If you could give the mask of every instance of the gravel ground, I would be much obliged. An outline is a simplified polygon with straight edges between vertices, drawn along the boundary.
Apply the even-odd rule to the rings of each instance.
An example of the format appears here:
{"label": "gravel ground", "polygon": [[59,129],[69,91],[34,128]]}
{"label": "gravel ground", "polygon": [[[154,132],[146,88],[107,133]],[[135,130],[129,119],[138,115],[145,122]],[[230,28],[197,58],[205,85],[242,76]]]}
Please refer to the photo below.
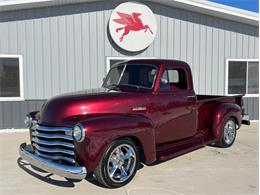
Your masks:
{"label": "gravel ground", "polygon": [[93,178],[86,179],[79,182],[72,182],[58,176],[40,172],[31,168],[31,166],[19,158],[18,148],[21,143],[29,140],[29,136],[27,131],[16,131],[12,133],[0,131],[0,194],[6,195],[19,194],[33,195],[60,194],[64,195],[69,194],[92,194],[90,195],[102,194],[111,195],[109,194],[130,195],[179,195],[186,194],[202,195],[206,194],[217,195],[245,195],[258,194],[258,142],[259,130],[258,123],[254,122],[250,127],[244,125],[238,132],[237,139],[232,147],[226,149],[210,147],[208,146],[195,151],[153,166],[145,166],[138,171],[132,182],[126,186],[118,189],[107,189],[99,186]]}

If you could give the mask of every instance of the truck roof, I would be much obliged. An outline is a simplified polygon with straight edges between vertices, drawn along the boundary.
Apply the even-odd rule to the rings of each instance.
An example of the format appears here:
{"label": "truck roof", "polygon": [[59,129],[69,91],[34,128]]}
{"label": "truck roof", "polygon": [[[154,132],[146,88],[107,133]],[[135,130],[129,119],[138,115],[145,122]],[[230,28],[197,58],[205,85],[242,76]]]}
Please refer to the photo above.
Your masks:
{"label": "truck roof", "polygon": [[138,59],[126,60],[122,62],[119,62],[113,65],[112,67],[116,66],[122,63],[126,63],[130,65],[133,64],[139,64],[137,63],[144,64],[152,64],[157,66],[164,65],[176,65],[183,66],[185,69],[187,66],[188,70],[190,68],[188,64],[185,62],[180,60],[164,59],[152,59],[146,58],[148,59]]}

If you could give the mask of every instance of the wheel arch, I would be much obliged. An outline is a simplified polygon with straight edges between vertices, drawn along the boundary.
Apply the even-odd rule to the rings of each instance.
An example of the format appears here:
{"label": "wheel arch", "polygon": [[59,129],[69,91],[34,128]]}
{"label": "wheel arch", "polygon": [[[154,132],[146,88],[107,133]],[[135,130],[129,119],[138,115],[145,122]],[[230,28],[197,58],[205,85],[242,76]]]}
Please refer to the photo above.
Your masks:
{"label": "wheel arch", "polygon": [[224,122],[230,118],[233,118],[239,129],[241,125],[241,120],[242,112],[241,107],[235,104],[231,103],[222,103],[218,105],[215,110],[215,114],[213,123],[213,127],[214,137],[218,139],[219,140],[223,138],[223,134],[222,127]]}
{"label": "wheel arch", "polygon": [[86,166],[90,172],[94,170],[98,164],[107,148],[116,140],[126,138],[131,139],[137,146],[140,152],[141,157],[143,162],[147,164],[154,162],[156,160],[155,135],[154,126],[152,122],[149,118],[142,116],[130,115],[107,115],[105,116],[97,117],[90,120],[82,121],[80,122],[86,130],[86,137],[84,141],[75,145],[75,148],[77,152],[80,162]]}

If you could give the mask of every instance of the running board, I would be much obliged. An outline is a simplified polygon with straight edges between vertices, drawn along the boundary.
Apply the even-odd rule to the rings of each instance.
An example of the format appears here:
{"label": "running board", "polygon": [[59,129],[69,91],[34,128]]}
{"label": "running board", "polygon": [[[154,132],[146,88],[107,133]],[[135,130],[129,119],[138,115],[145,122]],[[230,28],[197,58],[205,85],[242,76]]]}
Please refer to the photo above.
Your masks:
{"label": "running board", "polygon": [[205,146],[216,141],[215,139],[211,139],[206,141],[204,141],[204,136],[201,132],[200,134],[198,134],[188,140],[178,142],[164,145],[157,147],[156,151],[158,160],[163,161],[179,156],[195,150]]}

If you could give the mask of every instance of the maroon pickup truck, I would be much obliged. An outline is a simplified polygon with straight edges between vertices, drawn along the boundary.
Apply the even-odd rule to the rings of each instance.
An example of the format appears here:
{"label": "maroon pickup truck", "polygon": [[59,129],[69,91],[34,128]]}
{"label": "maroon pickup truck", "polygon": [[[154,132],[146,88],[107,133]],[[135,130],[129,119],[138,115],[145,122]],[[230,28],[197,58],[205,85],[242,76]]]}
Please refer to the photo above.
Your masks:
{"label": "maroon pickup truck", "polygon": [[242,95],[232,96],[218,96],[198,95],[194,93],[191,71],[189,66],[186,62],[171,60],[150,60],[133,60],[115,64],[110,70],[104,81],[102,88],[83,91],[75,93],[70,93],[54,97],[46,102],[42,107],[41,111],[30,112],[27,116],[25,122],[30,130],[30,144],[22,143],[19,150],[21,157],[32,165],[48,172],[72,179],[84,179],[88,173],[93,173],[96,179],[106,187],[120,187],[132,180],[140,163],[151,164],[155,162],[169,159],[209,144],[224,148],[229,147],[234,143],[236,136],[236,130],[240,128],[242,123],[249,125],[248,115],[244,114]]}

